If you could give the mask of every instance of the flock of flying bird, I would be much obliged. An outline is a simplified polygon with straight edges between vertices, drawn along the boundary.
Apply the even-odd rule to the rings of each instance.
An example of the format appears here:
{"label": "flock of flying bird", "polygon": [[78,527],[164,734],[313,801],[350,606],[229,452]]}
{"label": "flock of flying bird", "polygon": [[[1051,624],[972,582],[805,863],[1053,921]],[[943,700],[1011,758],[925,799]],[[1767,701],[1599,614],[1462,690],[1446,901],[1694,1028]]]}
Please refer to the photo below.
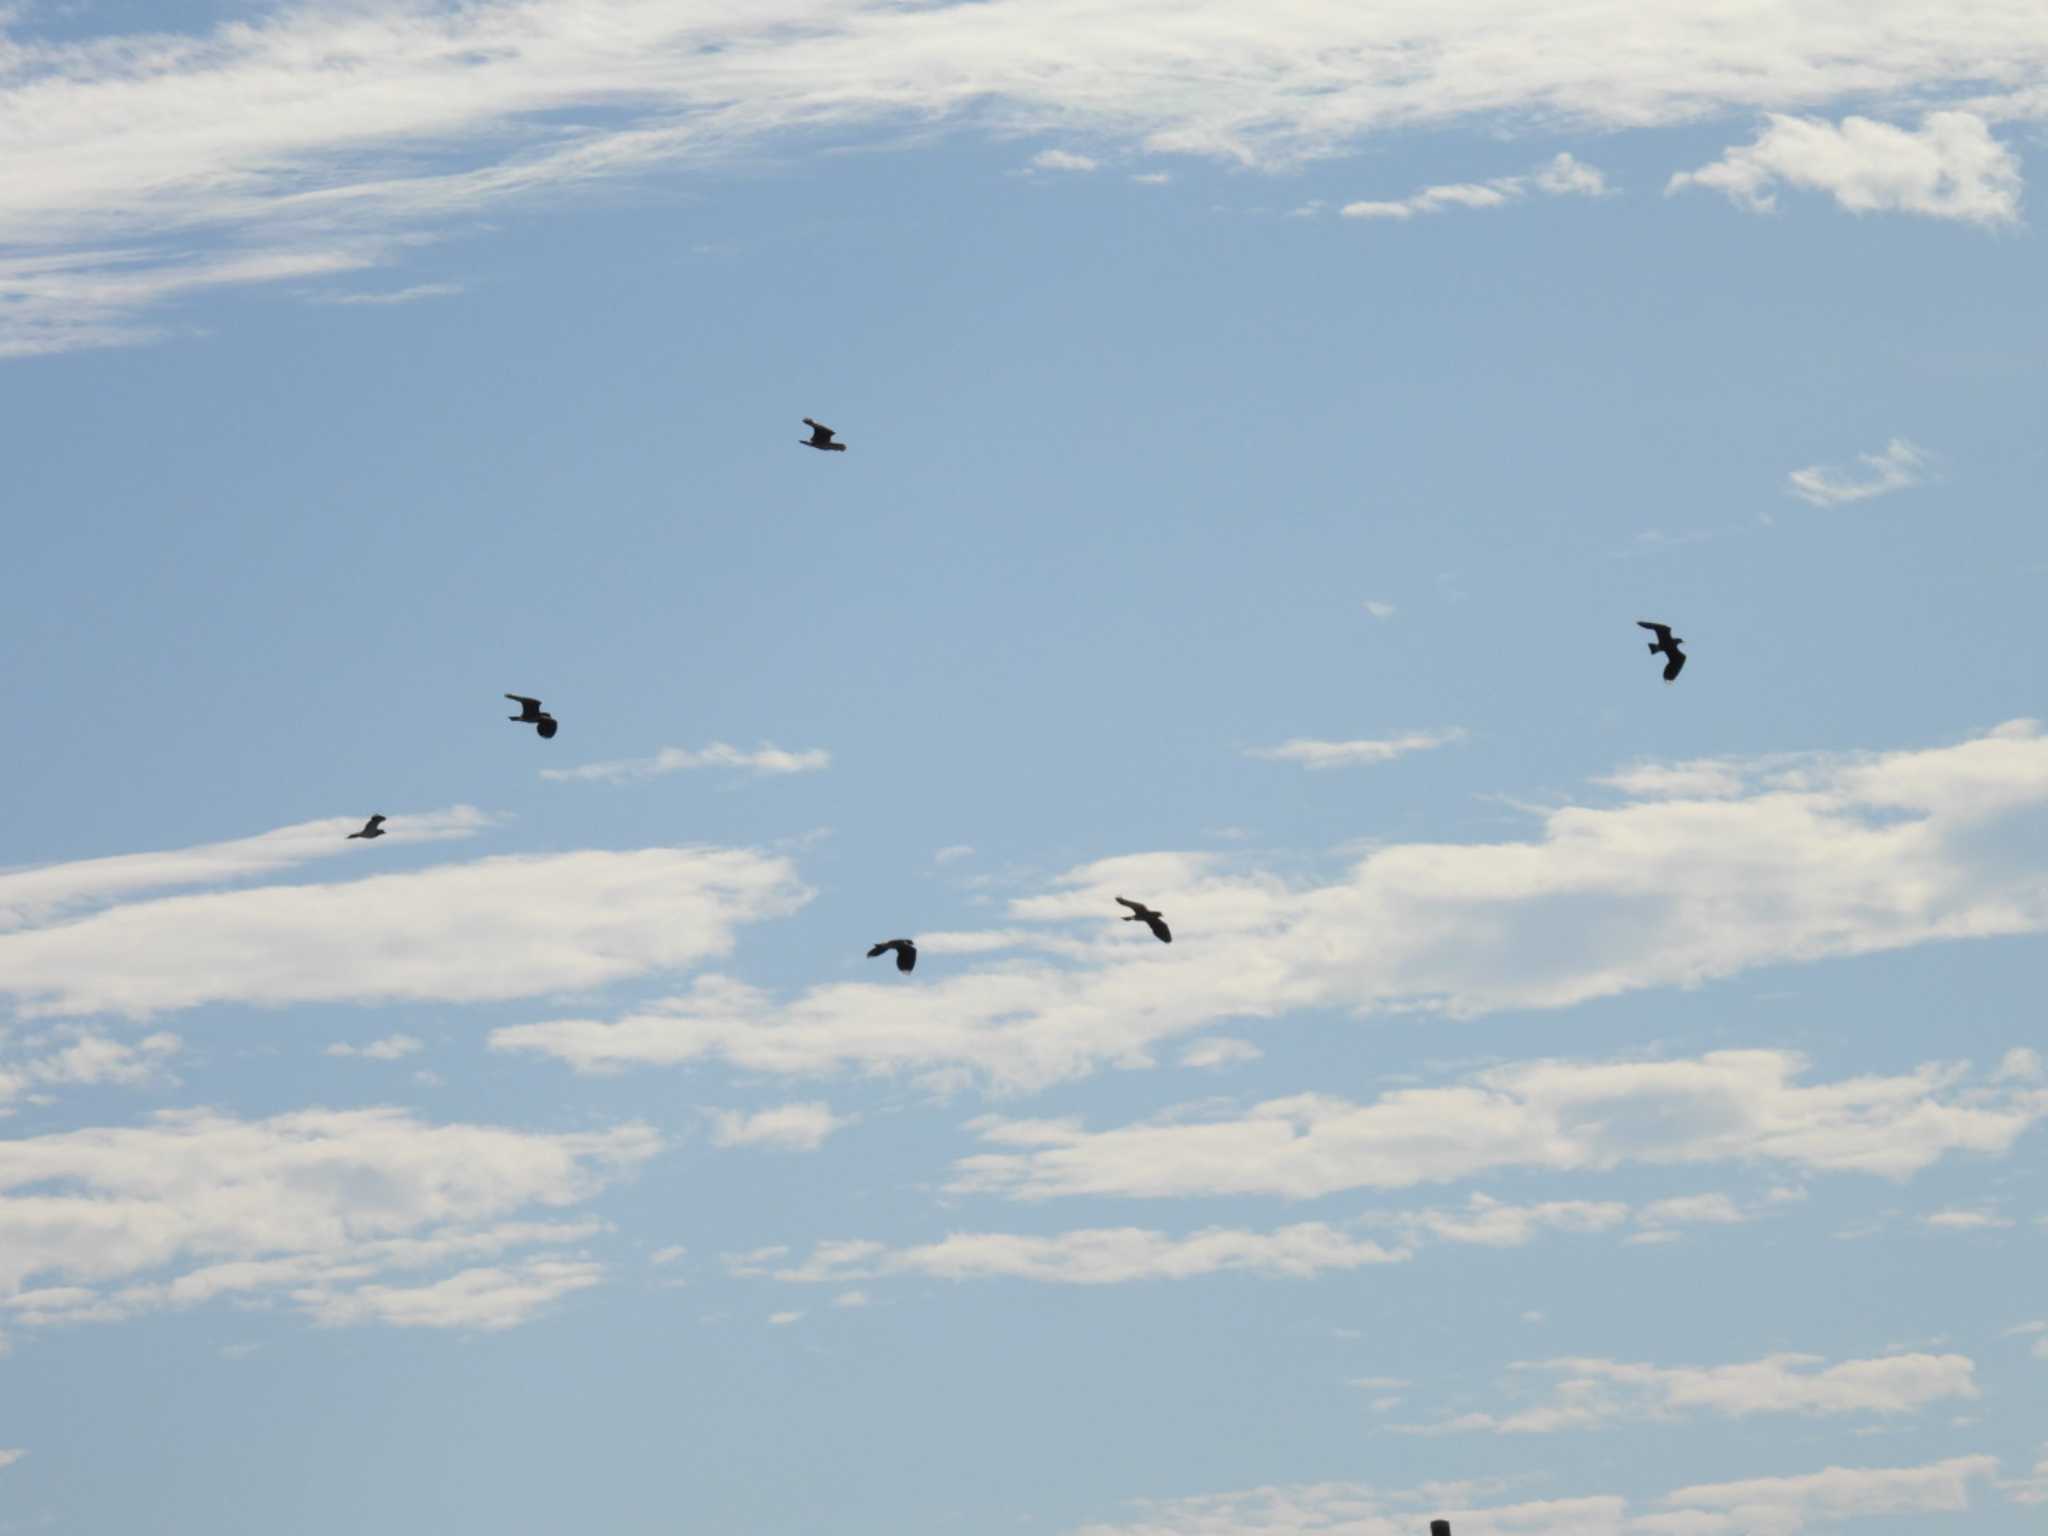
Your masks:
{"label": "flock of flying bird", "polygon": [[[1668,659],[1661,676],[1668,683],[1676,680],[1687,659],[1679,647],[1684,643],[1666,623],[1637,620],[1639,626],[1657,635],[1648,651],[1665,655]],[[506,718],[515,723],[534,725],[540,738],[552,739],[560,728],[556,717],[542,708],[540,699],[507,692],[504,696],[521,706],[521,713]],[[1121,920],[1143,922],[1157,940],[1171,944],[1172,935],[1162,913],[1142,903],[1119,896],[1114,900],[1130,910]],[[916,943],[910,938],[898,938],[878,942],[867,951],[867,958],[876,958],[893,951],[898,972],[908,974],[914,970],[917,960]],[[810,437],[797,440],[801,444],[821,451],[844,452],[847,445],[836,440],[835,431],[806,416],[802,422],[813,430]],[[384,814],[370,816],[363,829],[347,835],[349,840],[383,837]]]}

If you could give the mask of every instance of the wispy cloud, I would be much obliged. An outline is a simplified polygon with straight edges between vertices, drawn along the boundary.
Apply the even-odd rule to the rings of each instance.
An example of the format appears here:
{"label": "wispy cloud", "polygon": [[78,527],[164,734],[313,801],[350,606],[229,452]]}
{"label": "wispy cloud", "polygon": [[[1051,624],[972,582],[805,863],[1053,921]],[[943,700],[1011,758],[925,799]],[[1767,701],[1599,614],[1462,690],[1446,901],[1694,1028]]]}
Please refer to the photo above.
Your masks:
{"label": "wispy cloud", "polygon": [[[554,1136],[483,1125],[433,1125],[395,1109],[313,1111],[247,1121],[201,1109],[159,1113],[142,1126],[92,1129],[0,1142],[0,1310],[23,1325],[110,1320],[227,1297],[288,1302],[319,1322],[498,1329],[525,1321],[556,1297],[595,1282],[599,1270],[581,1255],[544,1254],[478,1267],[476,1259],[582,1242],[599,1230],[596,1224],[507,1220],[525,1209],[575,1206],[655,1154],[661,1138],[644,1126]],[[399,1276],[452,1270],[423,1283],[398,1283]]]}
{"label": "wispy cloud", "polygon": [[1416,752],[1434,749],[1463,740],[1467,734],[1462,728],[1434,732],[1416,732],[1390,738],[1335,741],[1295,738],[1275,747],[1248,750],[1246,755],[1267,760],[1296,763],[1313,770],[1380,764]]}
{"label": "wispy cloud", "polygon": [[1394,603],[1378,600],[1366,600],[1363,604],[1365,611],[1373,618],[1383,622],[1392,619],[1398,611]]}
{"label": "wispy cloud", "polygon": [[397,1060],[424,1050],[424,1043],[414,1037],[402,1034],[393,1034],[365,1045],[359,1046],[344,1042],[336,1042],[326,1047],[324,1053],[330,1057],[357,1058],[379,1061]]}
{"label": "wispy cloud", "polygon": [[1099,168],[1099,162],[1091,156],[1055,149],[1046,149],[1032,156],[1030,164],[1033,169],[1063,172],[1091,172]]}
{"label": "wispy cloud", "polygon": [[541,779],[560,782],[628,782],[705,768],[723,768],[749,772],[757,776],[784,776],[822,771],[830,765],[830,752],[819,749],[791,753],[766,742],[751,753],[719,741],[703,749],[664,748],[652,757],[599,762],[566,769],[542,769]]}
{"label": "wispy cloud", "polygon": [[[546,995],[681,967],[730,950],[738,926],[794,911],[810,898],[787,858],[746,849],[674,848],[495,858],[329,884],[269,885],[126,902],[75,920],[0,933],[0,991],[25,1015],[115,1014],[142,1017],[213,1002],[261,1004],[388,999],[470,1001]],[[110,888],[106,870],[58,865],[36,873],[35,898]],[[176,862],[115,871],[114,879],[159,883],[169,874],[195,882],[200,872]],[[433,943],[434,936],[453,933],[462,943]]]}
{"label": "wispy cloud", "polygon": [[1839,122],[1772,114],[1753,144],[1730,149],[1719,162],[1669,178],[1667,196],[1693,186],[1719,191],[1750,212],[1766,212],[1776,207],[1775,189],[1780,184],[1825,192],[1851,213],[1896,212],[1989,225],[2010,224],[2018,219],[2022,182],[2019,159],[1992,135],[1983,117],[1962,110],[1927,113],[1917,131],[1855,115]]}
{"label": "wispy cloud", "polygon": [[458,295],[465,291],[460,283],[426,283],[395,290],[336,293],[323,292],[309,296],[309,302],[325,305],[344,306],[389,306],[402,305],[432,298]]}
{"label": "wispy cloud", "polygon": [[[402,257],[403,241],[514,198],[539,199],[578,185],[761,153],[797,132],[847,136],[934,122],[1004,135],[1058,135],[1243,165],[1284,166],[1351,151],[1375,133],[1482,117],[1494,123],[1565,118],[1610,129],[1711,119],[1732,111],[1807,111],[1849,96],[1922,98],[2048,74],[2048,44],[2030,11],[1995,0],[1956,0],[1868,25],[1854,0],[1817,0],[1762,27],[1730,27],[1716,10],[1593,0],[1561,12],[1499,3],[1450,8],[1424,0],[1362,6],[1273,0],[1249,29],[1239,0],[1131,8],[1121,0],[1072,0],[1053,15],[1033,5],[797,0],[680,9],[661,0],[620,0],[599,10],[562,0],[371,0],[234,17],[208,32],[49,39],[10,15],[0,96],[0,224],[14,248],[50,253],[41,273],[0,270],[5,354],[135,342],[155,330],[141,313],[195,284],[267,281]],[[35,283],[89,275],[112,262],[133,265],[128,290],[24,304]],[[1923,195],[1936,206],[1996,207],[1997,179],[1988,168]],[[266,255],[215,259],[180,254],[196,239],[234,241]],[[1979,111],[2033,112],[2034,96],[2017,90]],[[1971,165],[1958,133],[1934,158],[1950,170]],[[1762,174],[1781,174],[1768,145]]]}
{"label": "wispy cloud", "polygon": [[1345,218],[1404,220],[1453,208],[1478,209],[1498,207],[1524,198],[1532,191],[1549,196],[1605,196],[1608,190],[1603,172],[1561,152],[1550,161],[1530,174],[1495,178],[1483,183],[1444,184],[1427,187],[1405,198],[1392,201],[1357,201],[1345,204],[1339,211]]}
{"label": "wispy cloud", "polygon": [[1484,1431],[1500,1434],[1538,1434],[1596,1427],[1618,1421],[1672,1421],[1702,1414],[1727,1419],[1786,1413],[1812,1417],[1860,1415],[1898,1416],[1918,1411],[1937,1402],[1978,1399],[1973,1362],[1966,1356],[1912,1353],[1827,1365],[1823,1356],[1782,1353],[1751,1362],[1713,1367],[1666,1367],[1601,1359],[1566,1359],[1516,1366],[1517,1372],[1555,1377],[1548,1396],[1533,1406],[1508,1413],[1474,1412],[1431,1426],[1401,1426],[1406,1432],[1437,1434]]}
{"label": "wispy cloud", "polygon": [[25,1449],[17,1448],[0,1448],[0,1470],[10,1467],[25,1457],[28,1453]]}
{"label": "wispy cloud", "polygon": [[1825,507],[1858,502],[1919,485],[1929,457],[1924,450],[1905,438],[1892,438],[1881,453],[1859,455],[1859,462],[1868,472],[1859,478],[1836,467],[1817,465],[1794,471],[1788,477],[1790,494],[1815,505]]}
{"label": "wispy cloud", "polygon": [[[1011,904],[1011,922],[1038,929],[1063,963],[1029,960],[951,973],[916,988],[839,981],[785,996],[718,974],[615,1020],[561,1018],[495,1030],[493,1048],[550,1053],[584,1070],[723,1058],[757,1071],[975,1073],[1004,1088],[1033,1088],[1112,1063],[1141,1064],[1166,1042],[1311,1008],[1480,1014],[1503,1008],[1556,1008],[1654,986],[1693,984],[1750,969],[1964,938],[2048,930],[2048,873],[2015,853],[1998,830],[2048,804],[2048,739],[2034,722],[2013,722],[1967,742],[1936,748],[1723,762],[1739,789],[1710,802],[1659,797],[1556,807],[1526,841],[1379,845],[1328,877],[1296,884],[1222,854],[1155,852],[1098,860]],[[1197,945],[1133,945],[1112,898],[1137,888]]]}
{"label": "wispy cloud", "polygon": [[824,1102],[814,1101],[781,1105],[751,1113],[718,1110],[710,1111],[713,1144],[723,1147],[761,1147],[801,1151],[814,1151],[836,1132],[854,1123],[855,1116],[837,1117]]}

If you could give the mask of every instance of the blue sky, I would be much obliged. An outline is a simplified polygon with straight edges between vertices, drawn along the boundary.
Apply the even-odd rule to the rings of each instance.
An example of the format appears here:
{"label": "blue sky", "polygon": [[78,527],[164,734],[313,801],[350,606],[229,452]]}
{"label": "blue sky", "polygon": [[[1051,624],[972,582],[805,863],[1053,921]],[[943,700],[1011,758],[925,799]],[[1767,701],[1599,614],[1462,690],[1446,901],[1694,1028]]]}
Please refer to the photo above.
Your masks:
{"label": "blue sky", "polygon": [[[1399,1536],[1448,1513],[1459,1535],[1730,1536],[2036,1529],[2048,1490],[2039,978],[2048,919],[2048,735],[2039,727],[2043,318],[2027,184],[2048,122],[2048,22],[1998,4],[1591,5],[1232,3],[365,5],[17,4],[0,15],[0,401],[8,426],[10,826],[0,877],[0,1531],[1040,1531],[1072,1536]],[[1667,689],[1636,619],[1672,621],[1693,659]],[[538,694],[563,723],[552,742],[506,723],[505,691]],[[1167,912],[1171,949],[1116,921],[1120,893]],[[921,942],[912,978],[863,953],[899,933]],[[845,456],[799,449],[806,413],[840,430]]]}

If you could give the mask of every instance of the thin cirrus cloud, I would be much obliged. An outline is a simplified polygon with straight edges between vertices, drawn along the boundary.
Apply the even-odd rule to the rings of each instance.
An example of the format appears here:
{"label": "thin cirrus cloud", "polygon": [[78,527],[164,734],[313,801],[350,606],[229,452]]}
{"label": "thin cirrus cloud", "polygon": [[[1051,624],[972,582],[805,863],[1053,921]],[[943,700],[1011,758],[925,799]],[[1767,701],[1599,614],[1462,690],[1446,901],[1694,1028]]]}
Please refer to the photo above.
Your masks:
{"label": "thin cirrus cloud", "polygon": [[715,1110],[710,1112],[712,1142],[719,1147],[759,1147],[798,1151],[815,1151],[834,1133],[854,1123],[855,1117],[839,1117],[824,1102],[810,1101],[777,1106],[751,1113]]}
{"label": "thin cirrus cloud", "polygon": [[1532,190],[1548,196],[1602,197],[1609,192],[1604,173],[1563,151],[1530,174],[1495,178],[1486,182],[1434,185],[1397,201],[1357,201],[1343,205],[1339,212],[1344,218],[1405,220],[1454,208],[1477,209],[1497,207],[1524,199]]}
{"label": "thin cirrus cloud", "polygon": [[[987,1115],[973,1124],[985,1142],[1008,1150],[970,1155],[957,1163],[951,1190],[1029,1200],[1077,1196],[1174,1197],[1262,1195],[1301,1200],[1359,1188],[1400,1189],[1514,1170],[1607,1171],[1625,1167],[1762,1162],[1804,1172],[1856,1173],[1901,1179],[1955,1154],[2002,1155],[2048,1113],[2048,1086],[1998,1082],[1953,1064],[1933,1063],[1894,1077],[1862,1075],[1835,1082],[1803,1083],[1806,1064],[1792,1052],[1748,1049],[1673,1061],[1594,1063],[1546,1061],[1491,1068],[1446,1087],[1395,1089],[1366,1104],[1325,1094],[1301,1094],[1199,1119],[1176,1117],[1096,1132],[1069,1120],[1019,1120]],[[1664,1208],[1652,1218],[1665,1223],[1711,1219],[1720,1208]]]}
{"label": "thin cirrus cloud", "polygon": [[1754,212],[1772,211],[1779,185],[1827,193],[1841,208],[1854,213],[1893,212],[1992,226],[2017,221],[2023,183],[2018,157],[1993,136],[1983,116],[1965,110],[1927,113],[1917,131],[1855,115],[1838,123],[1772,113],[1754,143],[1729,149],[1719,162],[1669,178],[1667,196],[1693,187],[1722,192],[1739,206]]}
{"label": "thin cirrus cloud", "polygon": [[1389,738],[1340,741],[1294,738],[1274,747],[1251,749],[1245,754],[1258,759],[1295,763],[1313,770],[1377,764],[1462,741],[1467,734],[1462,728],[1433,732],[1415,732]]}
{"label": "thin cirrus cloud", "polygon": [[[1046,893],[1011,902],[1010,920],[1039,928],[1053,960],[1024,953],[910,988],[838,981],[783,996],[716,972],[619,1018],[561,1017],[494,1030],[492,1047],[551,1056],[587,1072],[715,1059],[776,1074],[908,1073],[953,1087],[967,1074],[1006,1091],[1029,1091],[1110,1065],[1148,1065],[1167,1042],[1312,1009],[1474,1016],[1505,1009],[1552,1009],[1658,986],[1696,985],[1753,968],[2048,929],[2048,868],[2026,833],[2048,801],[2048,740],[2035,722],[2016,721],[1954,746],[1718,763],[1712,799],[1670,793],[1551,809],[1527,841],[1386,844],[1324,881],[1296,884],[1212,854],[1158,853],[1111,858],[1068,872]],[[1133,944],[1112,898],[1137,891],[1165,913],[1186,945]]]}
{"label": "thin cirrus cloud", "polygon": [[[1434,1435],[1485,1431],[1497,1434],[1542,1434],[1599,1427],[1613,1422],[1671,1422],[1701,1416],[1735,1419],[1778,1414],[1818,1417],[1869,1415],[1898,1418],[1938,1403],[1978,1399],[1973,1360],[1957,1354],[1902,1353],[1829,1365],[1822,1356],[1787,1353],[1724,1366],[1676,1367],[1601,1359],[1566,1359],[1516,1365],[1519,1378],[1550,1377],[1549,1395],[1534,1405],[1508,1413],[1474,1412],[1435,1425],[1397,1425],[1399,1432]],[[1511,1379],[1503,1395],[1514,1395],[1520,1382]]]}
{"label": "thin cirrus cloud", "polygon": [[601,1270],[574,1247],[599,1233],[598,1223],[533,1221],[524,1213],[582,1205],[657,1153],[661,1137],[638,1124],[590,1133],[543,1134],[485,1125],[426,1123],[401,1110],[310,1110],[250,1121],[206,1110],[162,1111],[140,1126],[87,1129],[0,1142],[0,1315],[25,1326],[111,1320],[225,1298],[289,1304],[317,1322],[500,1329],[526,1321],[553,1299],[594,1282]]}
{"label": "thin cirrus cloud", "polygon": [[[790,914],[810,899],[789,859],[752,850],[697,847],[500,857],[330,884],[270,885],[157,898],[112,905],[71,922],[0,933],[0,991],[23,1016],[114,1013],[139,1018],[215,1002],[273,1006],[312,1001],[438,1000],[475,1001],[548,995],[683,967],[729,951],[740,925]],[[65,865],[38,872],[50,889],[68,889]]]}
{"label": "thin cirrus cloud", "polygon": [[[0,934],[149,891],[199,885],[220,885],[236,880],[281,873],[311,861],[354,854],[363,846],[346,836],[363,826],[363,816],[331,818],[292,825],[250,837],[181,849],[114,856],[0,872]],[[385,842],[393,846],[468,838],[492,824],[490,817],[470,806],[457,806],[446,810],[393,816],[385,829]]]}
{"label": "thin cirrus cloud", "polygon": [[1791,472],[1788,478],[1789,493],[1813,505],[1827,507],[1863,501],[1920,485],[1929,458],[1925,451],[1905,438],[1892,438],[1882,452],[1858,456],[1865,472],[1860,475],[1835,467],[1816,465]]}
{"label": "thin cirrus cloud", "polygon": [[[902,6],[878,0],[785,0],[680,9],[661,0],[622,0],[599,11],[567,0],[372,0],[340,10],[302,6],[204,31],[47,38],[15,12],[0,21],[0,229],[23,258],[0,267],[1,353],[126,344],[155,333],[149,312],[199,285],[300,277],[402,259],[408,241],[500,203],[676,166],[718,164],[808,135],[853,135],[948,120],[969,131],[1082,135],[1148,152],[1277,167],[1354,150],[1376,132],[1469,121],[1558,121],[1609,131],[1704,120],[1735,111],[1809,111],[1840,99],[1928,99],[2007,84],[1976,112],[2024,115],[2048,109],[2027,85],[2048,73],[2048,41],[2028,8],[1991,0],[1884,6],[1879,25],[1868,0],[1811,0],[1760,25],[1730,26],[1722,5],[1644,8],[1634,0],[1592,0],[1559,14],[1494,0],[1454,8],[1423,0],[1346,7],[1309,0],[1197,0],[1171,5],[1067,0],[1054,11],[1018,0]],[[1734,191],[1788,174],[1771,144],[1720,177]],[[256,254],[226,258],[194,255],[194,240],[225,233]],[[1936,204],[1982,202],[1933,187]]]}
{"label": "thin cirrus cloud", "polygon": [[1131,1500],[1128,1520],[1079,1526],[1072,1536],[1307,1536],[1407,1536],[1431,1516],[1447,1516],[1455,1529],[1542,1536],[1796,1536],[1817,1522],[1832,1530],[1849,1521],[1966,1512],[1974,1489],[1995,1479],[1999,1462],[1990,1455],[1967,1455],[1919,1465],[1896,1467],[1824,1467],[1820,1472],[1691,1485],[1640,1506],[1623,1495],[1597,1494],[1509,1504],[1487,1503],[1501,1485],[1432,1483],[1396,1490],[1342,1482],[1281,1485],[1179,1498]]}
{"label": "thin cirrus cloud", "polygon": [[822,748],[790,753],[768,742],[751,752],[718,741],[703,749],[663,748],[652,757],[601,762],[565,769],[542,769],[539,777],[549,781],[621,783],[668,775],[673,773],[713,767],[747,771],[759,776],[784,776],[823,771],[830,766],[830,753]]}

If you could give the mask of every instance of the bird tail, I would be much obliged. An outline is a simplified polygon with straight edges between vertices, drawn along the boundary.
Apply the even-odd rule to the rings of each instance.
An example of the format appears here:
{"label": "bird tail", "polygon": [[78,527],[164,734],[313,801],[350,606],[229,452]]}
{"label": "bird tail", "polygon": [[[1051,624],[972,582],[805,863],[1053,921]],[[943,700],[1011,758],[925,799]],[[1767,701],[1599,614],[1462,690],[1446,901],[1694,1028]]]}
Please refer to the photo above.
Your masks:
{"label": "bird tail", "polygon": [[1652,643],[1647,646],[1647,650],[1652,653],[1656,653],[1659,649],[1658,644]]}

